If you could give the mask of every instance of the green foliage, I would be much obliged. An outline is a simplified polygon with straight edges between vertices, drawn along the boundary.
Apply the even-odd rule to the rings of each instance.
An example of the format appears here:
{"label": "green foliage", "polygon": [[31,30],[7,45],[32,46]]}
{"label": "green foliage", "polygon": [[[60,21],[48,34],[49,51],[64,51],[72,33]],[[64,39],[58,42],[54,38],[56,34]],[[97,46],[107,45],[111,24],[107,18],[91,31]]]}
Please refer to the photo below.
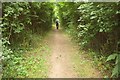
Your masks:
{"label": "green foliage", "polygon": [[117,56],[117,54],[113,54],[109,56],[106,61],[114,60]]}
{"label": "green foliage", "polygon": [[27,71],[26,67],[21,64],[24,60],[22,56],[24,52],[31,49],[29,48],[33,45],[35,45],[34,42],[33,36],[32,35],[33,33],[36,34],[40,35],[41,37],[45,35],[47,31],[48,31],[51,29],[52,25],[53,7],[52,3],[38,2],[6,2],[2,3],[2,13],[3,15],[2,20],[2,24],[0,24],[2,27],[2,41],[3,53],[2,57],[3,65],[3,77],[26,77],[27,75]]}
{"label": "green foliage", "polygon": [[[73,39],[77,41],[80,46],[85,49],[90,49],[100,54],[96,54],[98,55],[106,57],[114,52],[119,51],[120,49],[118,42],[119,42],[120,38],[120,32],[119,21],[120,19],[118,18],[120,14],[120,12],[119,14],[120,9],[119,5],[120,3],[92,3],[94,2],[86,3],[71,3],[67,2],[69,3],[60,3],[58,4],[59,12],[58,12],[60,17],[61,23],[63,27],[66,31],[72,35]],[[114,56],[110,56],[107,60],[116,58],[115,57],[115,54]],[[104,59],[102,59],[104,64],[106,58]],[[100,57],[97,56],[99,60]],[[115,69],[116,71],[116,68]]]}
{"label": "green foliage", "polygon": [[[62,27],[71,35],[72,35],[73,39],[77,41],[79,45],[83,47],[84,48],[89,48],[97,52],[98,52],[101,57],[98,56],[94,59],[98,60],[98,57],[101,61],[105,62],[106,57],[105,59],[104,57],[109,56],[107,60],[107,61],[112,60],[116,61],[114,63],[111,62],[109,63],[115,66],[112,72],[112,76],[119,76],[120,71],[116,72],[119,67],[117,67],[119,62],[118,58],[116,55],[118,54],[113,54],[113,52],[119,52],[120,48],[120,26],[119,28],[120,22],[120,18],[119,20],[120,14],[120,6],[119,8],[120,3],[92,3],[84,3],[68,2],[66,3],[62,2],[57,4],[56,3],[58,12],[54,16],[59,16]],[[3,37],[2,37],[3,57],[2,55],[3,63],[3,77],[19,77],[23,76],[26,77],[27,75],[26,68],[22,66],[21,65],[20,63],[24,60],[21,56],[27,49],[28,48],[33,45],[35,41],[34,40],[32,35],[30,34],[37,34],[43,36],[47,31],[51,29],[52,25],[52,19],[54,12],[54,7],[53,3],[41,2],[6,2],[1,5],[3,5],[3,9],[2,13],[3,15],[2,20],[2,24],[0,24],[1,27],[2,25],[2,33]],[[101,65],[102,63],[96,62]]]}
{"label": "green foliage", "polygon": [[114,53],[115,54],[111,54],[110,57],[109,55],[106,61],[115,60],[115,65],[112,71],[112,75],[110,76],[115,77],[113,76],[118,77],[120,74],[120,69],[119,71],[120,67],[120,62],[119,57],[120,59],[120,54]]}
{"label": "green foliage", "polygon": [[11,78],[15,77],[19,75],[20,76],[26,76],[27,74],[25,67],[24,68],[21,64],[21,60],[22,62],[23,60],[22,56],[20,56],[20,53],[14,52],[12,50],[5,47],[3,47],[3,53],[5,53],[1,56],[3,56],[3,63],[2,61],[3,65],[3,76],[2,77],[6,78],[7,77],[11,77]]}

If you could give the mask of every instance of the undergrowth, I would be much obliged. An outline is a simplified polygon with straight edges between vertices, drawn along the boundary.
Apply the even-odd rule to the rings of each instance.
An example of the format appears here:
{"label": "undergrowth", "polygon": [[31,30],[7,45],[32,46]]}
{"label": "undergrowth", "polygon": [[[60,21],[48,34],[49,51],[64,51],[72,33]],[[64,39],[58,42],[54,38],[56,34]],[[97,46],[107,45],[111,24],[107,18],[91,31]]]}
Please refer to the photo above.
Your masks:
{"label": "undergrowth", "polygon": [[[111,77],[111,73],[112,75],[111,71],[113,67],[113,64],[111,64],[105,60],[107,60],[107,57],[102,55],[100,55],[100,54],[95,52],[90,49],[86,49],[82,47],[84,46],[77,44],[79,48],[79,54],[77,55],[85,55],[83,57],[87,58],[86,59],[85,61],[90,60],[91,64],[99,71],[101,72],[99,73],[103,75],[100,75],[105,78],[107,78]],[[79,43],[75,36],[74,37],[75,33],[77,32],[75,32],[71,29],[72,30],[68,29],[66,30],[64,30],[66,34],[68,34],[70,36],[72,41],[76,44],[77,43]],[[78,70],[77,68],[78,74],[80,73],[80,75],[81,75],[85,76],[83,75],[87,73],[84,72],[82,75],[81,72],[81,70],[79,73],[79,68]],[[82,63],[80,62],[78,63],[76,64],[78,64]],[[78,59],[74,60],[77,61],[77,60]],[[85,63],[89,64],[86,62],[85,62]],[[72,34],[73,32],[74,34]],[[84,62],[83,60],[82,62]]]}
{"label": "undergrowth", "polygon": [[[46,65],[45,64],[45,54],[49,52],[49,48],[44,44],[43,46],[43,41],[44,37],[48,34],[46,34],[43,36],[36,34],[31,34],[32,38],[31,39],[31,44],[28,46],[23,45],[23,46],[14,45],[16,47],[12,48],[14,50],[9,49],[9,50],[6,49],[7,50],[6,53],[8,50],[8,55],[7,53],[2,56],[4,56],[3,59],[4,59],[2,63],[3,63],[3,73],[2,77],[5,78],[17,78],[15,77],[20,78],[31,77],[31,75],[34,75],[33,77],[47,77],[46,73],[47,69]],[[39,75],[35,75],[36,74],[34,73],[38,74]],[[4,49],[5,51],[5,47]]]}

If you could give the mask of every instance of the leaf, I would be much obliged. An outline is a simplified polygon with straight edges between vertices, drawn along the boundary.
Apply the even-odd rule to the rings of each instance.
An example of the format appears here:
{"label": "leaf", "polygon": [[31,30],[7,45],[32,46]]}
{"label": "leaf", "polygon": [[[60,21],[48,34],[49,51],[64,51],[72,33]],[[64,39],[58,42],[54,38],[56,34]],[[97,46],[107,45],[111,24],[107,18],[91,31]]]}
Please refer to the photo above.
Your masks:
{"label": "leaf", "polygon": [[78,25],[78,28],[82,28],[86,26],[84,25]]}
{"label": "leaf", "polygon": [[91,17],[90,18],[90,19],[94,19],[98,16],[93,16]]}
{"label": "leaf", "polygon": [[100,29],[99,32],[103,32],[103,29]]}
{"label": "leaf", "polygon": [[117,56],[117,54],[113,54],[109,56],[108,57],[106,61],[109,61],[115,59]]}
{"label": "leaf", "polygon": [[23,8],[19,8],[19,11],[23,11]]}
{"label": "leaf", "polygon": [[119,14],[120,12],[120,11],[116,11],[116,14]]}
{"label": "leaf", "polygon": [[120,54],[117,54],[117,56],[115,64],[120,64]]}
{"label": "leaf", "polygon": [[112,77],[116,75],[117,77],[118,75],[118,65],[117,65],[113,68],[112,73]]}

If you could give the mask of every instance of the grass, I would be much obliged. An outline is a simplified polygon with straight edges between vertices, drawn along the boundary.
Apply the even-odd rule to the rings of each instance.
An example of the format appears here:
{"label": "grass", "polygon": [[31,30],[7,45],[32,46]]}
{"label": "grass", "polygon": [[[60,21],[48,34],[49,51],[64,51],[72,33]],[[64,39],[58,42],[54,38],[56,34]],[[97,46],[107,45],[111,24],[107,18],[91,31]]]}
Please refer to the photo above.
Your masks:
{"label": "grass", "polygon": [[103,57],[97,58],[94,54],[96,53],[93,52],[81,50],[79,50],[79,52],[75,54],[74,53],[73,60],[74,64],[74,68],[77,73],[79,77],[88,78],[109,78],[111,74],[109,69],[111,69],[108,63],[106,63],[106,59],[102,56]]}
{"label": "grass", "polygon": [[35,36],[33,37],[34,41],[33,40],[34,44],[34,47],[33,45],[32,50],[28,51],[24,54],[24,62],[21,63],[25,66],[25,67],[27,71],[27,73],[26,77],[31,78],[46,78],[47,76],[48,69],[47,62],[47,56],[49,56],[50,49],[49,48],[46,43],[43,43],[43,39],[45,38],[41,39],[41,38],[42,37],[37,35],[37,37]]}
{"label": "grass", "polygon": [[[73,62],[74,69],[76,72],[78,77],[83,78],[99,78],[104,77],[100,74],[102,73],[96,68],[98,67],[93,64],[94,63],[94,59],[93,61],[92,58],[87,51],[85,51],[79,48],[81,47],[77,46],[75,48],[77,49],[76,53],[73,53],[75,54],[71,57],[72,59],[72,64]],[[72,41],[73,45],[77,45],[76,41],[74,40],[72,40],[72,37],[71,39],[71,43]],[[66,31],[65,33],[67,36],[68,34],[70,38],[71,36],[72,35],[69,35]]]}
{"label": "grass", "polygon": [[[92,63],[92,61],[84,55],[84,51],[81,51],[81,52],[74,54],[73,59],[74,64],[74,68],[78,75],[78,77],[87,78],[94,78],[99,77],[97,78],[101,77],[101,74],[100,73],[95,67]],[[97,74],[96,75],[96,73],[97,73]]]}
{"label": "grass", "polygon": [[[72,58],[75,71],[76,71],[79,77],[89,78],[93,77],[98,78],[96,77],[100,78],[98,77],[102,78],[106,78],[110,77],[110,73],[111,75],[110,71],[110,67],[108,63],[106,63],[106,58],[104,56],[100,56],[99,59],[96,55],[98,54],[92,51],[87,50],[87,51],[84,50],[79,47],[81,46],[77,46],[78,48],[79,50],[77,51],[80,51],[75,53],[77,54],[74,54]],[[76,44],[78,43],[76,39],[72,37],[72,35],[66,31],[65,32],[65,33],[67,36],[68,34],[70,38],[71,36],[71,38],[71,42],[72,41],[74,45],[78,45]]]}

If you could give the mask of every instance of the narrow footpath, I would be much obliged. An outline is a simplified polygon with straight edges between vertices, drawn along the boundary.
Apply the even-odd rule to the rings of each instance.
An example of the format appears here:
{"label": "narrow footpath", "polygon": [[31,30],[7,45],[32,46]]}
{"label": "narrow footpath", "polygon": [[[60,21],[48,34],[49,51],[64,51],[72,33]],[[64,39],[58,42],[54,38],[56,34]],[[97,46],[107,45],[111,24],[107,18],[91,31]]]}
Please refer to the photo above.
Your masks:
{"label": "narrow footpath", "polygon": [[[51,51],[48,62],[50,66],[49,68],[48,77],[51,78],[76,78],[80,77],[80,78],[82,77],[87,78],[85,77],[92,78],[97,78],[101,77],[101,75],[99,71],[97,70],[92,66],[90,61],[83,58],[82,55],[78,54],[79,52],[78,48],[74,45],[73,44],[70,39],[66,34],[61,31],[63,30],[58,30],[54,29],[49,35],[46,40],[45,40],[48,46],[50,47]],[[83,62],[84,60],[84,64]]]}

